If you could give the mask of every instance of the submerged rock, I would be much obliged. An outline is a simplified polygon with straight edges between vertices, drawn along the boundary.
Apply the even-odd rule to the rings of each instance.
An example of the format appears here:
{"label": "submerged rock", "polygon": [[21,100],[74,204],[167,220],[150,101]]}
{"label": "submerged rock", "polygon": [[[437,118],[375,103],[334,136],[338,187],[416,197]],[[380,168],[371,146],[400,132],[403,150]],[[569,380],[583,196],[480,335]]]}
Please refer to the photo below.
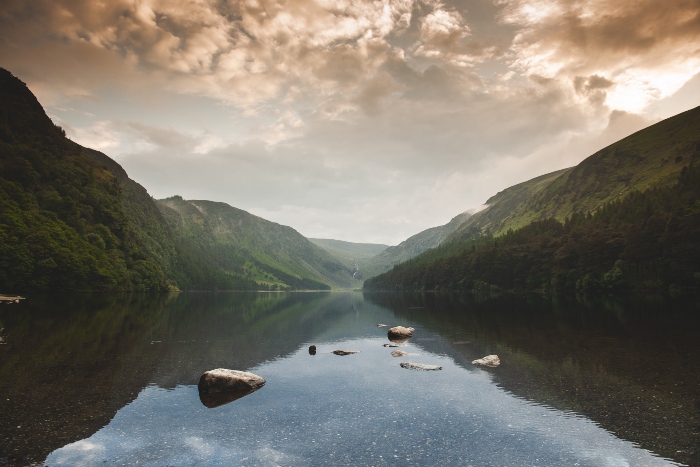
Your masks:
{"label": "submerged rock", "polygon": [[407,362],[403,362],[399,365],[405,369],[428,371],[442,370],[441,366],[416,363]]}
{"label": "submerged rock", "polygon": [[402,350],[395,350],[391,352],[391,355],[394,357],[398,357],[410,355],[406,352]]}
{"label": "submerged rock", "polygon": [[198,386],[200,400],[206,407],[211,408],[217,407],[241,398],[261,388],[266,383],[265,379],[252,373],[235,370],[223,369],[216,369],[205,372],[200,378]]}
{"label": "submerged rock", "polygon": [[332,353],[336,355],[344,356],[358,353],[358,351],[348,350],[334,350]]}
{"label": "submerged rock", "polygon": [[315,345],[311,345],[308,350],[309,354],[312,355],[316,355],[316,347]]}
{"label": "submerged rock", "polygon": [[490,355],[483,357],[483,358],[472,361],[473,364],[475,364],[487,366],[492,367],[496,367],[500,365],[500,360],[498,356],[496,355]]}

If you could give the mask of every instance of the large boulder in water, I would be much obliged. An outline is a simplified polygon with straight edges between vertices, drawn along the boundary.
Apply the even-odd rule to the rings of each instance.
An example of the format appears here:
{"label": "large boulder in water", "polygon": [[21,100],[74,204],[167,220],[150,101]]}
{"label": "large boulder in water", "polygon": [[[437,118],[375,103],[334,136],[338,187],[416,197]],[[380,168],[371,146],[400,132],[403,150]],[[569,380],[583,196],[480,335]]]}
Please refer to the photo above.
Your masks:
{"label": "large boulder in water", "polygon": [[261,388],[266,383],[265,379],[252,373],[235,370],[223,369],[216,369],[205,372],[200,378],[198,386],[200,400],[206,407],[211,408],[217,407],[241,398]]}
{"label": "large boulder in water", "polygon": [[405,341],[411,337],[414,330],[415,329],[411,327],[407,328],[402,326],[397,326],[389,329],[388,334],[388,338],[393,341]]}
{"label": "large boulder in water", "polygon": [[500,360],[498,356],[496,355],[490,355],[483,357],[483,358],[472,361],[473,364],[476,364],[491,367],[496,367],[500,365]]}

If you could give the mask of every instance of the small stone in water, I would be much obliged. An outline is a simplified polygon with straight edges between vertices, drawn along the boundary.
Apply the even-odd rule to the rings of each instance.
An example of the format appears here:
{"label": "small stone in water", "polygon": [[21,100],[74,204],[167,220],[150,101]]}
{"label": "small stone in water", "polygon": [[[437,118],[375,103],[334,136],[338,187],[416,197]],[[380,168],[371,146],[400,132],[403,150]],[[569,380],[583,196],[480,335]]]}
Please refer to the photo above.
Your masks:
{"label": "small stone in water", "polygon": [[490,355],[483,357],[483,358],[472,361],[473,364],[475,364],[487,366],[492,367],[496,367],[500,365],[500,360],[498,356],[496,355]]}
{"label": "small stone in water", "polygon": [[359,352],[358,351],[348,350],[336,350],[332,352],[333,354],[342,356],[354,354]]}
{"label": "small stone in water", "polygon": [[402,368],[407,369],[427,371],[434,370],[442,370],[442,366],[433,365],[429,365],[417,363],[403,362],[399,364]]}

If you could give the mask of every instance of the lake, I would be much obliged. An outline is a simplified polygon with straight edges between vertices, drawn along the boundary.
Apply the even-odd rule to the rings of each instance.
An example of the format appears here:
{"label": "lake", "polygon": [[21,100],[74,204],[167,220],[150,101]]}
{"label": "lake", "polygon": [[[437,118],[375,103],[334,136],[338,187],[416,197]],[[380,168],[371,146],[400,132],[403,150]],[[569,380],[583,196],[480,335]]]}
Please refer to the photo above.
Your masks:
{"label": "lake", "polygon": [[[18,305],[0,305],[0,465],[92,466],[96,465],[199,466],[409,465],[502,466],[700,466],[700,303],[697,297],[626,296],[616,297],[505,295],[494,297],[441,294],[326,293],[186,293],[167,295],[76,295],[32,296]],[[263,376],[268,383],[256,392],[224,405],[209,409],[201,402],[196,384],[204,371],[217,368],[244,370]],[[413,337],[397,348],[388,347],[387,328],[376,324],[414,326]],[[474,365],[472,360],[497,353],[502,363],[496,369]],[[400,362],[440,365],[440,371],[419,371],[401,368]],[[343,357],[330,353],[338,349],[359,351]],[[398,348],[410,354],[396,358],[390,353]],[[318,347],[314,356],[307,349],[312,343]]]}

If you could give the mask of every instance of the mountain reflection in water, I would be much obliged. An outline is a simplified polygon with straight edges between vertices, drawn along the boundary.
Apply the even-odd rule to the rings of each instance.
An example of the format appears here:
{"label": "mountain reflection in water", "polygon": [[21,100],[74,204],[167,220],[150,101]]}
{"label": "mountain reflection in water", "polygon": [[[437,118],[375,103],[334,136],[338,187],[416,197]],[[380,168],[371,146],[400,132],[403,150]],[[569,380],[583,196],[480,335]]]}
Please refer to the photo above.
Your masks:
{"label": "mountain reflection in water", "polygon": [[[0,464],[19,465],[45,461],[46,465],[91,465],[102,461],[151,465],[265,465],[269,463],[299,465],[433,465],[439,462],[458,465],[675,465],[646,451],[684,464],[698,465],[700,358],[696,301],[638,297],[590,301],[584,297],[548,298],[535,296],[480,299],[471,296],[349,293],[271,294],[220,293],[161,296],[91,295],[32,298],[19,305],[0,308],[0,319],[8,344],[0,348]],[[201,404],[196,385],[201,372],[219,367],[253,371],[269,381],[261,390],[211,410]],[[406,372],[386,347],[386,328],[377,328],[376,322],[415,327],[414,337],[400,347],[417,363],[442,365],[441,372]],[[496,369],[475,368],[471,360],[496,353],[503,363]],[[342,347],[361,351],[343,359],[329,353]],[[309,344],[317,344],[317,355],[309,355]]]}

